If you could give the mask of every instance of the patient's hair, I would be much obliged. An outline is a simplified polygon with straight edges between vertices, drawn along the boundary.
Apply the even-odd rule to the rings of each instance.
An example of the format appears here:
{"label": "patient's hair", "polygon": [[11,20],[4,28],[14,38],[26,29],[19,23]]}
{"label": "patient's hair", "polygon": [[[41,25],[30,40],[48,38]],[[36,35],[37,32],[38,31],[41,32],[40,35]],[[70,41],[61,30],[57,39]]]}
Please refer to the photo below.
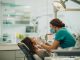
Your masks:
{"label": "patient's hair", "polygon": [[25,44],[30,50],[30,52],[34,54],[35,52],[35,48],[32,41],[31,42],[31,38],[27,37],[25,38],[21,41],[21,42]]}

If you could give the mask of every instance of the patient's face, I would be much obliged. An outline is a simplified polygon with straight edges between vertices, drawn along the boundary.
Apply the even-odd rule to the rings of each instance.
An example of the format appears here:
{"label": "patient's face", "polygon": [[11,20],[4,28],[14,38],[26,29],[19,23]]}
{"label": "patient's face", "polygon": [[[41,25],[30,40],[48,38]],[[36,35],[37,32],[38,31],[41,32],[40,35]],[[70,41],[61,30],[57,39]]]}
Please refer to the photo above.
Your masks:
{"label": "patient's face", "polygon": [[35,38],[31,38],[31,40],[34,46],[35,44],[36,46],[36,43],[34,39]]}

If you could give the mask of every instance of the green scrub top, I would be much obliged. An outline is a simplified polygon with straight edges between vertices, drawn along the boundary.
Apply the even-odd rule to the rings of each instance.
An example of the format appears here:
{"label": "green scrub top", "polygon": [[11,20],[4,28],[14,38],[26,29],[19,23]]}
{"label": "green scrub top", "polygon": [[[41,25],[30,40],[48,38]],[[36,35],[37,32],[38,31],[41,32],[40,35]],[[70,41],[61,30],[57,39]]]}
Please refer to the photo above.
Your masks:
{"label": "green scrub top", "polygon": [[60,41],[60,47],[62,48],[66,48],[75,46],[76,41],[73,35],[64,27],[61,28],[57,31],[55,36],[55,40]]}

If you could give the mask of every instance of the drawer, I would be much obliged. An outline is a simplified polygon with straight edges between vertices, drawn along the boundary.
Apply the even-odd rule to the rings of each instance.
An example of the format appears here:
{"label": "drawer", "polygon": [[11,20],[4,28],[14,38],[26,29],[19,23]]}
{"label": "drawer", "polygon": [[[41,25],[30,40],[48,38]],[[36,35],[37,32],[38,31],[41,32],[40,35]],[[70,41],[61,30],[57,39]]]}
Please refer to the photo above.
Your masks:
{"label": "drawer", "polygon": [[27,60],[26,56],[25,59],[26,60]]}
{"label": "drawer", "polygon": [[15,60],[15,51],[0,51],[0,60]]}
{"label": "drawer", "polygon": [[20,50],[18,51],[16,51],[16,57],[24,57],[25,56],[23,52]]}
{"label": "drawer", "polygon": [[16,58],[16,60],[26,60],[23,58]]}

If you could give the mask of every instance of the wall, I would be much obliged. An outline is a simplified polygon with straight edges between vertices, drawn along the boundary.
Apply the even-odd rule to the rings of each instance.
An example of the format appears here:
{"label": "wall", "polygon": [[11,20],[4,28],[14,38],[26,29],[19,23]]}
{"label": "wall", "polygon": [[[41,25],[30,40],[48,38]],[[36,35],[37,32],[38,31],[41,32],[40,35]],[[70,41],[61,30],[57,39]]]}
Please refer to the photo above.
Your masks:
{"label": "wall", "polygon": [[[30,6],[31,15],[31,19],[36,19],[38,22],[38,34],[39,36],[44,35],[47,33],[49,33],[49,21],[54,18],[54,9],[52,5],[53,1],[54,0],[5,0],[7,1],[3,0],[1,1],[6,2],[8,2],[13,3],[14,1],[14,4],[26,6]],[[57,16],[65,22],[69,29],[72,29],[70,30],[76,33],[78,33],[80,30],[79,26],[80,22],[79,19],[80,19],[79,15],[80,17],[80,12],[78,11],[79,12],[75,11],[58,11],[58,15]],[[22,33],[25,34],[25,24],[24,27],[21,25],[19,26],[15,26],[17,27],[12,26],[12,28],[7,28],[9,29],[4,28],[3,31],[3,33],[7,32],[11,37],[13,43],[16,43],[16,39],[15,36],[16,32]],[[78,8],[80,7],[79,5],[74,3],[70,1],[68,1],[67,3],[66,1],[67,8],[75,8],[73,7]],[[26,9],[24,8],[21,9],[21,8],[18,9],[26,11]],[[0,29],[1,27],[0,32],[0,36],[1,34],[1,29],[2,29],[0,24]],[[0,12],[1,14],[2,12],[0,10]],[[16,17],[15,21],[17,19]],[[37,19],[35,18],[38,17]],[[0,21],[1,24],[1,19]],[[0,9],[1,10],[1,7]],[[1,15],[0,17],[1,18]]]}
{"label": "wall", "polygon": [[[80,5],[71,1],[66,2],[66,7],[67,9],[70,9],[65,11],[59,11],[57,13],[57,17],[60,18],[64,22],[68,28],[72,33],[75,33],[77,35],[77,34],[80,34],[79,32],[80,32],[80,27],[79,27],[79,24],[80,24],[80,11],[77,11],[76,9],[79,9],[80,8]],[[72,10],[70,10],[71,8]],[[73,11],[72,11],[73,10]]]}
{"label": "wall", "polygon": [[[34,18],[39,17],[37,20],[38,22],[38,34],[39,36],[44,35],[49,32],[49,28],[48,30],[49,26],[49,23],[48,23],[54,16],[52,4],[52,0],[5,0],[7,1],[3,0],[3,2],[8,2],[13,3],[19,5],[21,5],[25,7],[26,6],[30,6],[31,16],[32,19],[36,19]],[[15,36],[17,35],[14,35],[18,32],[24,34],[25,34],[25,25],[23,26],[24,25],[17,26],[16,24],[16,28],[13,24],[12,26],[2,26],[3,30],[3,33],[6,33],[10,36],[9,40],[10,38],[12,43],[16,43],[16,37]],[[26,8],[17,8],[21,10],[26,11]],[[13,19],[14,21],[19,18],[15,18],[17,19]],[[5,8],[4,6],[3,9]],[[15,8],[14,7],[14,9],[15,9]],[[12,10],[13,10],[13,9],[12,8]],[[3,10],[3,12],[4,12],[4,11]]]}

